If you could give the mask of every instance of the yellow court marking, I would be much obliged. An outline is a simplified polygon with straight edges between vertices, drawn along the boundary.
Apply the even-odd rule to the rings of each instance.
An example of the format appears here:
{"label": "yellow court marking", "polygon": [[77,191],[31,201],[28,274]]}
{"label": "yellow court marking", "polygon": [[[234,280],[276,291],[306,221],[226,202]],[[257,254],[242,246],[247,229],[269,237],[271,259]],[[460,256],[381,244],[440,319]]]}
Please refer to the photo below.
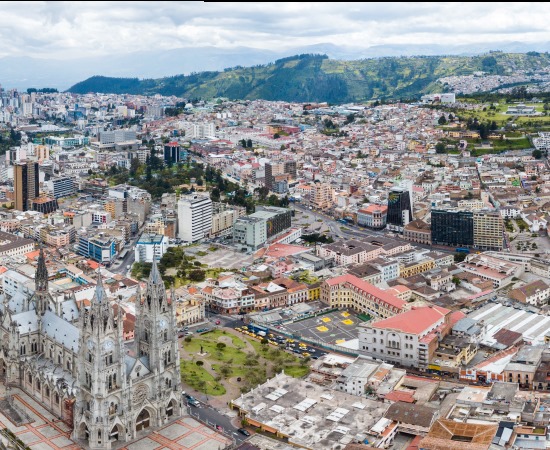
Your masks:
{"label": "yellow court marking", "polygon": [[343,312],[341,315],[344,317],[348,317],[351,315],[347,312]]}
{"label": "yellow court marking", "polygon": [[338,344],[342,344],[346,342],[346,340],[344,339],[338,339],[340,340],[336,340],[335,343]]}
{"label": "yellow court marking", "polygon": [[328,331],[328,328],[324,326],[323,326],[316,327],[317,330],[321,332],[325,332]]}
{"label": "yellow court marking", "polygon": [[342,322],[347,325],[352,325],[354,322],[352,320],[348,319],[344,320]]}
{"label": "yellow court marking", "polygon": [[322,318],[321,320],[326,323],[330,322],[332,320],[328,317],[324,317],[326,318]]}

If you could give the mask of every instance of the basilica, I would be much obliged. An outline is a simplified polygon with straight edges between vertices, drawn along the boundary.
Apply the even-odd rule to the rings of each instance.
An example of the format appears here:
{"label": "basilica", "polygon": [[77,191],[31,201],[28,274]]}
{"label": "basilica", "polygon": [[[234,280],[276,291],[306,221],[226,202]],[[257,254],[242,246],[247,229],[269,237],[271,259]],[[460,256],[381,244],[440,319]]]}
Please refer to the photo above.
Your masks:
{"label": "basilica", "polygon": [[136,299],[136,320],[134,341],[124,341],[121,308],[117,308],[118,314],[114,314],[112,304],[108,298],[99,271],[96,289],[89,306],[79,306],[74,298],[52,296],[48,288],[48,274],[43,250],[41,248],[36,271],[34,293],[25,295],[20,293],[10,296],[5,294],[0,306],[0,377],[7,387],[17,387],[29,394],[48,410],[73,427],[72,437],[84,446],[93,449],[107,449],[135,438],[181,414],[180,367],[176,325],[176,304],[168,296],[155,261],[144,294],[139,289]]}

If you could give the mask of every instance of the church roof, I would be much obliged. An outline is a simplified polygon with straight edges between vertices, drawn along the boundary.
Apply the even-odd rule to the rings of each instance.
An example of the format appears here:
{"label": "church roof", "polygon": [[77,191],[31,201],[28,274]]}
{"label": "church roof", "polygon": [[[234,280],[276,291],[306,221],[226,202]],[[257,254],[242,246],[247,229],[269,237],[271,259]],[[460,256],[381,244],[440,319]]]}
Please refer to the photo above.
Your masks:
{"label": "church roof", "polygon": [[18,326],[18,330],[21,335],[38,331],[38,317],[34,309],[29,311],[23,312],[16,314],[12,316],[12,321],[16,322]]}
{"label": "church roof", "polygon": [[70,349],[75,352],[78,351],[80,332],[75,326],[59,317],[49,310],[44,313],[42,320],[42,329],[48,336],[62,345],[66,348]]}

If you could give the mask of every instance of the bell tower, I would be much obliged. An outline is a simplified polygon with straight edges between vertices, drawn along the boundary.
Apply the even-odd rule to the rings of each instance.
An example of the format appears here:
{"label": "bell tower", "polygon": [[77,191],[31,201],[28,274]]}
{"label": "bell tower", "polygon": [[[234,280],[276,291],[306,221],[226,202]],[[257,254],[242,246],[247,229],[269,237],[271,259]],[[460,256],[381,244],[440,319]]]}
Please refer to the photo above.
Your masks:
{"label": "bell tower", "polygon": [[101,273],[99,273],[95,292],[89,308],[80,315],[80,333],[78,360],[78,374],[79,388],[75,410],[75,427],[73,432],[76,438],[86,440],[90,449],[110,449],[113,436],[118,440],[126,440],[126,406],[123,401],[126,384],[126,373],[122,318],[119,307],[118,320],[115,321],[112,306],[109,301],[102,283]]}

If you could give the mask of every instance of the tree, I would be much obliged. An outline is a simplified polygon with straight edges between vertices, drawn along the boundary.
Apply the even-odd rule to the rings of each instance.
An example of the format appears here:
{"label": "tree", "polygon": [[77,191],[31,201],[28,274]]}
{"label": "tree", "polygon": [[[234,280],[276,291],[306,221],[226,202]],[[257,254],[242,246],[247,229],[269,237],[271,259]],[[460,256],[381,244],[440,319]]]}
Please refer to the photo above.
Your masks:
{"label": "tree", "polygon": [[466,253],[462,252],[456,252],[454,255],[454,262],[460,262],[464,261],[467,255]]}
{"label": "tree", "polygon": [[445,115],[441,115],[441,116],[438,121],[438,124],[441,125],[445,125],[447,122],[447,118],[446,120]]}
{"label": "tree", "polygon": [[199,360],[195,362],[197,363],[195,364],[199,367],[202,367],[204,364],[205,363],[201,360]]}
{"label": "tree", "polygon": [[226,348],[226,344],[222,342],[220,342],[216,344],[216,346],[218,349],[218,350],[222,351]]}
{"label": "tree", "polygon": [[435,147],[437,155],[438,154],[446,153],[445,152],[446,147],[445,144],[443,142],[438,142]]}
{"label": "tree", "polygon": [[452,278],[452,282],[458,287],[460,285],[461,281],[458,277],[454,276]]}
{"label": "tree", "polygon": [[543,151],[536,149],[532,152],[532,156],[536,159],[541,159],[542,157],[542,152]]}
{"label": "tree", "polygon": [[280,138],[280,134],[279,133],[275,133],[273,136],[274,139],[278,139]]}
{"label": "tree", "polygon": [[193,270],[189,272],[189,279],[196,282],[204,281],[205,279],[206,273],[204,270],[196,269],[198,270]]}
{"label": "tree", "polygon": [[210,197],[213,202],[220,202],[220,190],[216,187],[214,187],[211,192]]}
{"label": "tree", "polygon": [[253,147],[253,144],[251,139],[248,139],[246,142],[246,147],[251,148]]}

